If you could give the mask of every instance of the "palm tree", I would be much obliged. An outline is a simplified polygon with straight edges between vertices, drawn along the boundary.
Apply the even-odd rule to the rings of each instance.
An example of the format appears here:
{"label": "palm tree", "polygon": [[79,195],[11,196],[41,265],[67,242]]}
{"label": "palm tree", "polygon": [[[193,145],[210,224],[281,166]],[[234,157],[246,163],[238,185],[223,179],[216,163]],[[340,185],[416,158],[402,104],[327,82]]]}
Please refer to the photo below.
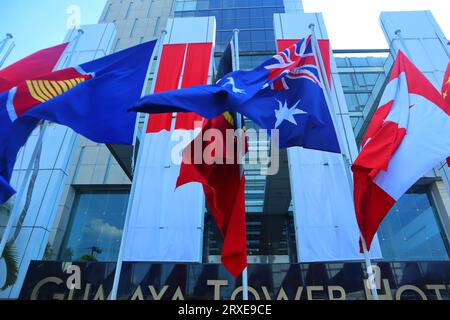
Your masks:
{"label": "palm tree", "polygon": [[2,258],[4,259],[6,266],[6,280],[4,284],[0,289],[2,291],[13,285],[16,282],[18,273],[18,257],[17,252],[12,242],[8,241],[5,247]]}
{"label": "palm tree", "polygon": [[[17,279],[18,267],[18,260],[17,253],[14,247],[10,241],[6,245],[3,254],[0,258],[0,262],[3,260],[6,267],[6,279],[5,283],[1,284],[0,290],[4,290],[13,284],[14,284]],[[9,216],[11,211],[11,206],[10,202],[0,205],[0,215]]]}
{"label": "palm tree", "polygon": [[[14,245],[15,242],[20,233],[22,227],[32,199],[32,195],[33,191],[39,171],[39,165],[41,157],[42,151],[42,143],[38,147],[37,154],[33,164],[33,170],[28,187],[26,197],[25,203],[23,208],[13,235],[9,241],[8,241],[3,254],[2,257],[5,260],[7,272],[7,280],[1,290],[4,290],[15,283],[17,279],[18,267],[18,258],[17,251]],[[43,130],[43,122],[41,122],[39,126],[39,130]]]}

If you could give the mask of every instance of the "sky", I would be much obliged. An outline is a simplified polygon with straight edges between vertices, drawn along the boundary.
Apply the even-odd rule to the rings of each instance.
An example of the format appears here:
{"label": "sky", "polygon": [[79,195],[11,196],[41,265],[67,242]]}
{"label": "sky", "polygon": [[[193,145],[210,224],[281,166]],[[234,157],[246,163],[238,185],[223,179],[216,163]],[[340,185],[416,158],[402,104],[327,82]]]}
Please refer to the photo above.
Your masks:
{"label": "sky", "polygon": [[381,11],[403,11],[430,10],[448,40],[450,36],[450,0],[303,0],[303,7],[305,12],[322,12],[327,29],[328,35],[333,49],[371,49],[388,48],[388,44],[386,41],[380,25],[379,18]]}
{"label": "sky", "polygon": [[97,24],[107,0],[0,0],[0,11],[1,15],[0,24],[0,40],[4,39],[6,33],[12,33],[16,46],[4,66],[20,59],[38,50],[62,43],[68,30],[68,25],[72,26],[76,16],[77,11],[66,12],[74,5],[78,6],[80,14],[79,22],[82,24]]}
{"label": "sky", "polygon": [[[16,47],[6,62],[5,66],[38,50],[61,43],[69,27],[73,27],[74,18],[79,10],[79,23],[84,24],[97,23],[107,0],[0,0],[0,40],[9,32],[13,34]],[[338,49],[388,48],[388,46],[379,23],[379,15],[381,11],[430,10],[438,22],[447,38],[450,37],[450,0],[303,0],[304,12],[322,12],[324,17],[332,47]],[[71,10],[75,4],[75,11]]]}

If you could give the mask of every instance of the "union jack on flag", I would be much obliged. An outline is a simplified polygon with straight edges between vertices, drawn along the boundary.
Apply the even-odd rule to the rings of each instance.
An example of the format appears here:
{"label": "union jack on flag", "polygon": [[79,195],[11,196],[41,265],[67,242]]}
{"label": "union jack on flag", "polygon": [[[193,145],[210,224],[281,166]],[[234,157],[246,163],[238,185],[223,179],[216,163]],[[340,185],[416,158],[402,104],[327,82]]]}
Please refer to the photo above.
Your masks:
{"label": "union jack on flag", "polygon": [[[151,95],[145,97],[131,110],[135,111],[152,113],[188,111],[197,113],[206,118],[211,119],[227,111],[240,113],[252,120],[260,127],[265,129],[278,130],[279,136],[279,147],[285,147],[300,146],[306,148],[331,152],[340,153],[340,148],[321,82],[317,60],[314,54],[312,36],[299,40],[278,40],[279,48],[286,48],[257,67],[252,70],[238,70],[225,75],[213,85],[196,86],[180,90],[169,91]],[[329,81],[329,49],[327,40],[321,40],[327,46],[321,50],[325,69]],[[320,41],[317,47],[322,47]]]}
{"label": "union jack on flag", "polygon": [[318,74],[317,62],[312,47],[311,35],[307,38],[303,39],[274,56],[273,59],[268,61],[269,64],[264,67],[269,71],[268,77],[271,81],[269,86],[274,90],[289,90],[288,79],[294,80],[304,78],[311,81],[320,86],[321,85]]}

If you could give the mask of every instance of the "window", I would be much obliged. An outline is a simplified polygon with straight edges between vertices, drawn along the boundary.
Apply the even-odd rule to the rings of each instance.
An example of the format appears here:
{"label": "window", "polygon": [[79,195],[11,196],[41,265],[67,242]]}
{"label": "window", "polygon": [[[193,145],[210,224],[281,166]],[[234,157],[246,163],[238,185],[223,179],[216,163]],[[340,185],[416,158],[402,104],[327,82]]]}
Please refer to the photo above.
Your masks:
{"label": "window", "polygon": [[379,228],[378,235],[384,259],[394,261],[429,260],[449,260],[449,255],[446,246],[448,243],[439,220],[435,206],[434,207],[432,196],[428,186],[414,186],[404,195],[399,199],[387,215]]}
{"label": "window", "polygon": [[[294,225],[292,214],[252,214],[247,212],[246,224],[247,232],[247,250],[250,263],[283,263],[296,262],[297,260]],[[220,262],[221,249],[223,244],[223,238],[212,215],[208,213],[205,218],[204,249],[204,261],[207,263],[216,263]]]}
{"label": "window", "polygon": [[63,261],[116,261],[118,254],[129,195],[128,189],[119,191],[98,191],[82,192],[77,195],[73,205],[70,219],[63,244],[60,251],[59,259]]}

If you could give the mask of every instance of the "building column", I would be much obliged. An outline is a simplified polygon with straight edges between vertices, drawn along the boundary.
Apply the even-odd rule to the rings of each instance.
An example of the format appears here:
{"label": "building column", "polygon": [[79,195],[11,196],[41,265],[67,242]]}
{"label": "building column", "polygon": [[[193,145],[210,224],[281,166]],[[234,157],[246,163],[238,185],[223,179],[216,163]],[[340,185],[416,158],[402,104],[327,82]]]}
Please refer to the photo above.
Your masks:
{"label": "building column", "polygon": [[[56,216],[61,208],[59,206],[70,170],[73,151],[78,140],[78,135],[70,128],[54,124],[50,124],[43,138],[42,153],[39,163],[39,167],[28,208],[21,228],[14,244],[18,254],[19,269],[17,283],[6,290],[0,292],[0,298],[7,298],[14,299],[18,297],[31,260],[39,260],[43,257]],[[73,53],[70,45],[59,61],[55,69],[62,69],[68,67],[69,56],[72,55],[71,67],[106,55],[110,49],[115,33],[115,27],[111,24],[95,25],[82,26],[84,33],[81,37]],[[36,129],[18,155],[11,182],[14,188],[18,189],[21,184],[39,135],[39,129]],[[70,30],[66,36],[64,42],[71,42],[79,33],[75,30]],[[18,205],[24,206],[24,202]]]}
{"label": "building column", "polygon": [[[298,257],[300,262],[355,260],[364,258],[359,252],[359,232],[354,211],[351,183],[350,165],[356,159],[358,152],[350,118],[335,61],[331,53],[332,93],[332,103],[331,110],[334,114],[336,130],[341,137],[343,155],[320,151],[298,148],[288,148],[288,155],[292,198],[294,203],[294,218],[296,234]],[[276,40],[304,38],[311,34],[309,25],[314,23],[317,39],[328,39],[325,25],[321,13],[298,13],[294,14],[275,14],[274,19]],[[378,239],[374,239],[371,253],[373,257],[381,257]]]}

